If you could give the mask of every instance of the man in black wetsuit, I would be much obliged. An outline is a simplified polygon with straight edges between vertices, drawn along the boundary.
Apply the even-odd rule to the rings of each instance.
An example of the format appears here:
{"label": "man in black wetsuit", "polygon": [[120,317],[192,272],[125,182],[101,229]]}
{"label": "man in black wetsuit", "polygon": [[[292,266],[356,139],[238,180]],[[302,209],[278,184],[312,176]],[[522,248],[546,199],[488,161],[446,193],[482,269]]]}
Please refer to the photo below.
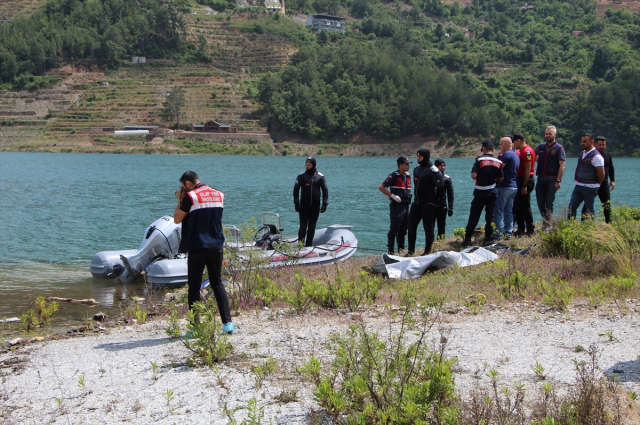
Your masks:
{"label": "man in black wetsuit", "polygon": [[422,221],[425,235],[425,252],[421,255],[429,255],[434,238],[434,220],[438,202],[437,198],[439,191],[444,189],[443,177],[441,172],[430,162],[430,149],[423,147],[418,150],[417,155],[418,166],[414,170],[413,176],[414,198],[410,210],[408,228],[408,251],[407,256],[414,254],[415,248],[418,224]]}
{"label": "man in black wetsuit", "polygon": [[452,181],[450,177],[445,174],[446,165],[444,160],[440,159],[436,159],[435,165],[443,175],[444,190],[440,191],[438,194],[438,207],[435,214],[434,229],[436,221],[438,230],[437,237],[440,238],[444,238],[446,231],[446,216],[451,217],[453,213],[454,194],[452,186]]}
{"label": "man in black wetsuit", "polygon": [[[299,213],[300,223],[298,234],[298,240],[303,243],[308,247],[313,245],[313,240],[317,221],[320,213],[324,213],[327,207],[329,198],[327,185],[324,175],[316,170],[316,158],[310,157],[306,159],[305,166],[306,170],[297,176],[293,191],[295,210]],[[322,191],[322,204],[320,201],[320,194]]]}
{"label": "man in black wetsuit", "polygon": [[602,204],[606,223],[610,223],[611,219],[611,213],[610,190],[615,189],[615,174],[611,154],[605,150],[607,142],[605,136],[596,136],[596,148],[604,158],[605,166],[604,164],[605,172],[605,176],[598,192],[598,196]]}

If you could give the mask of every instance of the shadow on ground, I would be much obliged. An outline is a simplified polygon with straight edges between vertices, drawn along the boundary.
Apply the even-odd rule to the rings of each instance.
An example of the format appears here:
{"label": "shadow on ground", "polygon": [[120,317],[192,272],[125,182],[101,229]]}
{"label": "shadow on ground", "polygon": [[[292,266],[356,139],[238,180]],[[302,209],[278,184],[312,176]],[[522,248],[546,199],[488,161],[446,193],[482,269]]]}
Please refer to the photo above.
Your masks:
{"label": "shadow on ground", "polygon": [[151,347],[165,344],[175,341],[167,338],[161,338],[159,339],[150,339],[138,340],[123,342],[100,344],[94,347],[96,349],[103,349],[107,351],[112,351],[127,350],[145,347]]}
{"label": "shadow on ground", "polygon": [[619,362],[605,370],[605,374],[611,377],[615,378],[621,382],[640,382],[640,360],[631,360],[624,362]]}

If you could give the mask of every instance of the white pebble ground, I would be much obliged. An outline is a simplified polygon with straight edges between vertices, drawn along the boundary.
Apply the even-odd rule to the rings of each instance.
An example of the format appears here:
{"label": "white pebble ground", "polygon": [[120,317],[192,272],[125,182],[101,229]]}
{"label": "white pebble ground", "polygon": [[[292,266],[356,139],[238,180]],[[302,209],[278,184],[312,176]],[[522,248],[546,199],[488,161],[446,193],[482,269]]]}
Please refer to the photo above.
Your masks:
{"label": "white pebble ground", "polygon": [[[161,321],[110,331],[103,334],[34,343],[0,355],[2,382],[0,389],[0,424],[108,424],[125,422],[136,424],[226,424],[232,416],[240,423],[246,416],[249,399],[256,398],[259,407],[264,407],[264,423],[287,424],[329,422],[313,398],[313,386],[295,371],[314,354],[327,366],[332,357],[327,345],[330,333],[343,331],[354,317],[347,314],[316,314],[296,315],[270,310],[244,315],[234,319],[237,329],[232,338],[234,349],[232,355],[215,369],[204,367],[189,368],[184,363],[189,353],[180,341],[167,338]],[[573,359],[588,360],[585,352],[576,352],[577,345],[586,348],[595,343],[601,351],[599,362],[603,371],[618,377],[625,389],[640,393],[640,313],[636,313],[635,299],[626,304],[597,310],[575,307],[561,314],[526,304],[510,304],[504,307],[488,307],[479,315],[461,313],[445,315],[441,326],[430,335],[432,341],[439,341],[442,331],[448,335],[447,355],[459,358],[455,368],[457,388],[463,398],[479,385],[487,385],[489,381],[485,374],[490,369],[497,370],[502,384],[524,383],[531,394],[541,385],[533,370],[536,362],[543,366],[547,381],[565,389],[574,382],[575,372]],[[387,311],[370,311],[358,316],[384,336],[388,333],[391,314]],[[267,378],[259,389],[251,368],[264,360],[271,355],[279,365],[278,373]],[[294,391],[298,401],[282,403],[277,398],[284,391]],[[160,368],[155,374],[152,362]]]}

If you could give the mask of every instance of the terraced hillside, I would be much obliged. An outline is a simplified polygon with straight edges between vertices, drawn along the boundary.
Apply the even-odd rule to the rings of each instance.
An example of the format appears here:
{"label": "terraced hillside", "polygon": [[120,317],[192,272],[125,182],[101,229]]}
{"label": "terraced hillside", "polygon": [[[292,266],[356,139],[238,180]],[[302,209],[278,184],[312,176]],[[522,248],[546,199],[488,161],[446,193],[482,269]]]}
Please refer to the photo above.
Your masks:
{"label": "terraced hillside", "polygon": [[311,36],[302,25],[287,17],[283,17],[276,23],[272,17],[257,14],[252,16],[248,13],[231,15],[210,15],[198,16],[190,15],[184,19],[188,26],[188,39],[198,43],[198,35],[202,35],[207,39],[208,50],[212,58],[212,63],[216,68],[234,73],[247,74],[253,74],[279,70],[297,49],[291,39],[297,37]]}
{"label": "terraced hillside", "polygon": [[23,16],[29,15],[41,7],[46,4],[46,0],[2,0],[0,3],[0,17],[4,16],[10,20]]}
{"label": "terraced hillside", "polygon": [[[33,92],[4,93],[0,110],[0,118],[6,124],[0,133],[0,148],[30,150],[35,147],[58,150],[78,147],[82,150],[90,150],[92,146],[103,146],[106,134],[101,132],[101,128],[121,128],[126,125],[167,125],[160,116],[164,98],[172,86],[181,85],[185,90],[187,102],[180,119],[181,124],[198,123],[211,119],[226,124],[237,125],[242,131],[267,131],[267,120],[263,111],[248,95],[248,89],[257,82],[261,73],[279,70],[296,50],[292,41],[285,37],[266,32],[261,34],[251,31],[257,23],[269,27],[265,19],[249,19],[241,15],[228,20],[215,15],[205,16],[188,15],[186,38],[199,44],[197,34],[204,34],[207,41],[206,51],[211,54],[212,64],[178,64],[171,61],[149,61],[145,64],[124,63],[119,71],[106,74],[92,64],[78,64],[74,67],[67,67],[57,73],[65,79],[54,87]],[[303,26],[283,17],[286,32],[306,32]],[[294,26],[290,31],[285,26]]]}

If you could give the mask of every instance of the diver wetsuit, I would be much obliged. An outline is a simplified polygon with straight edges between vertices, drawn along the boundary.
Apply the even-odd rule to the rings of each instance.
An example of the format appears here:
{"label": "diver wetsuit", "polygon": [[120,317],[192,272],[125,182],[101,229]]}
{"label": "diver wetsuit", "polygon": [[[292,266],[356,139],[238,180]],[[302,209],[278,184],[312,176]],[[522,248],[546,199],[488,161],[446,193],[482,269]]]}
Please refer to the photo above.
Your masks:
{"label": "diver wetsuit", "polygon": [[424,158],[414,170],[413,176],[414,198],[409,212],[408,235],[408,248],[409,254],[414,253],[416,241],[418,224],[422,221],[425,235],[425,250],[423,255],[427,255],[430,251],[434,238],[434,218],[438,202],[437,195],[444,187],[442,173],[430,162],[430,150],[426,148],[419,148],[418,153]]}
{"label": "diver wetsuit", "polygon": [[[320,213],[325,212],[328,204],[328,189],[324,175],[316,170],[316,161],[314,157],[310,157],[305,161],[313,164],[313,167],[298,175],[294,186],[293,193],[294,203],[296,211],[299,212],[300,225],[298,233],[298,240],[305,242],[305,246],[312,246],[317,221]],[[322,191],[322,204],[320,201],[320,194]]]}

